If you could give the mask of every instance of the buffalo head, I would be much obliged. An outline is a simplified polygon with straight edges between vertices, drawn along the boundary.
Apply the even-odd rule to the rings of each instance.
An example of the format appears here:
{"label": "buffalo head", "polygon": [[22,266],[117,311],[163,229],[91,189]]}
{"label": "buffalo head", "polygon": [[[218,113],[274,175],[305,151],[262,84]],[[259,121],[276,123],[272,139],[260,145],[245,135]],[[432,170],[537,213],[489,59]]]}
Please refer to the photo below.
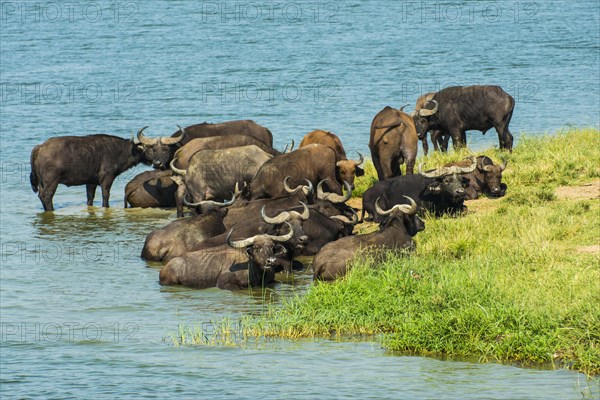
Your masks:
{"label": "buffalo head", "polygon": [[364,159],[362,154],[358,153],[359,157],[359,160],[341,160],[336,163],[336,173],[337,177],[340,182],[349,182],[352,191],[354,188],[354,180],[356,176],[364,176],[364,170],[359,166],[363,163]]}
{"label": "buffalo head", "polygon": [[184,138],[186,134],[184,129],[179,126],[181,134],[175,137],[170,137],[148,138],[142,133],[147,127],[141,128],[137,135],[137,138],[144,150],[144,154],[147,160],[152,163],[153,167],[161,169],[166,169],[169,165],[177,146]]}
{"label": "buffalo head", "polygon": [[417,214],[418,207],[415,201],[411,198],[407,196],[403,196],[408,200],[410,204],[397,204],[388,210],[383,210],[379,204],[379,197],[375,202],[375,211],[382,217],[384,217],[384,222],[381,227],[384,227],[396,220],[402,221],[409,235],[414,236],[419,232],[425,230],[425,225],[422,219]]}
{"label": "buffalo head", "polygon": [[425,103],[424,107],[413,113],[413,118],[417,134],[419,139],[423,139],[429,129],[430,121],[430,117],[436,114],[438,110],[438,102],[435,100],[430,100]]}
{"label": "buffalo head", "polygon": [[301,250],[308,241],[308,237],[305,233],[302,227],[303,222],[309,219],[310,215],[309,209],[305,203],[301,202],[300,203],[303,207],[303,211],[302,213],[295,211],[284,211],[272,217],[267,216],[265,210],[266,205],[261,208],[261,216],[266,223],[277,226],[285,223],[286,224],[291,226],[294,232],[293,237],[287,241],[294,247]]}
{"label": "buffalo head", "polygon": [[233,229],[231,229],[226,239],[227,244],[232,247],[240,249],[244,248],[249,259],[260,272],[268,270],[273,270],[282,263],[285,263],[284,269],[291,269],[291,265],[289,262],[286,248],[281,244],[289,240],[294,236],[294,231],[291,225],[286,222],[286,225],[290,228],[289,232],[283,235],[278,235],[260,234],[243,240],[233,241],[230,238]]}
{"label": "buffalo head", "polygon": [[419,165],[419,174],[428,178],[433,178],[434,180],[427,188],[430,193],[435,195],[439,195],[444,197],[451,198],[453,203],[463,202],[465,198],[465,192],[464,188],[468,185],[468,179],[460,175],[472,172],[476,169],[477,165],[476,163],[472,163],[472,165],[468,167],[460,167],[456,166],[448,167],[442,167],[432,171],[422,172],[422,164]]}
{"label": "buffalo head", "polygon": [[500,165],[494,165],[492,161],[487,157],[485,157],[477,163],[477,169],[483,173],[484,181],[485,186],[489,192],[490,196],[499,197],[504,196],[506,189],[506,185],[502,184],[502,173],[507,166],[507,162],[505,161]]}

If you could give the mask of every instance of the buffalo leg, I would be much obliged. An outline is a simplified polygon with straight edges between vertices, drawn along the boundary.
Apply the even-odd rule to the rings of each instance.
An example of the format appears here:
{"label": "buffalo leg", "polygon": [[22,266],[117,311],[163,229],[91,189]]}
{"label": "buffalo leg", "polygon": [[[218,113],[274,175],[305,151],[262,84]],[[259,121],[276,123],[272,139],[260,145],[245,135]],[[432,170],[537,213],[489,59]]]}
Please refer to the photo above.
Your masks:
{"label": "buffalo leg", "polygon": [[54,211],[53,202],[53,197],[56,191],[58,184],[58,179],[52,179],[50,184],[41,188],[38,195],[43,205],[45,211]]}
{"label": "buffalo leg", "polygon": [[513,143],[513,136],[510,132],[508,127],[512,116],[512,111],[510,111],[503,119],[500,124],[495,124],[494,127],[498,134],[499,140],[499,145],[500,149],[504,149],[512,151]]}
{"label": "buffalo leg", "polygon": [[[422,139],[421,139],[424,155],[427,155],[429,150],[427,138],[427,133],[425,133]],[[434,145],[435,147],[435,144]]]}
{"label": "buffalo leg", "polygon": [[412,151],[412,149],[404,149],[403,148],[402,153],[406,167],[406,175],[411,175],[414,173],[414,169],[415,161],[417,154]]}
{"label": "buffalo leg", "polygon": [[454,129],[450,131],[450,136],[451,134],[454,149],[457,150],[465,146],[465,143],[462,142],[463,133],[459,130]]}
{"label": "buffalo leg", "polygon": [[108,208],[109,204],[110,190],[114,180],[114,177],[105,177],[101,183],[102,193],[102,206]]}
{"label": "buffalo leg", "polygon": [[86,185],[87,199],[87,204],[88,206],[92,206],[95,195],[95,190],[96,192],[97,185],[93,184],[88,184]]}
{"label": "buffalo leg", "polygon": [[450,135],[442,133],[440,139],[440,143],[441,151],[443,152],[447,152],[450,138]]}
{"label": "buffalo leg", "polygon": [[379,181],[381,181],[385,179],[383,170],[381,165],[381,161],[379,157],[379,156],[372,155],[372,160],[378,176]]}

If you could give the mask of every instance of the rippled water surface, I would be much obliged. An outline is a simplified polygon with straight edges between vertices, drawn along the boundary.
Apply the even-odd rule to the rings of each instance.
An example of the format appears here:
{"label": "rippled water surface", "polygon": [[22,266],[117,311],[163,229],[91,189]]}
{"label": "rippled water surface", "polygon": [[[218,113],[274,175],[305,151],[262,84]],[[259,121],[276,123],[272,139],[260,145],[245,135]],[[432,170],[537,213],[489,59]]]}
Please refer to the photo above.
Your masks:
{"label": "rippled water surface", "polygon": [[[371,118],[385,105],[413,104],[419,94],[454,84],[501,84],[517,101],[511,129],[515,135],[548,133],[569,125],[598,126],[600,109],[599,14],[597,1],[407,3],[402,1],[280,2],[40,2],[1,2],[1,104],[0,127],[2,268],[0,272],[1,330],[0,390],[3,398],[41,397],[46,398],[186,397],[191,398],[482,398],[577,398],[598,396],[598,386],[576,373],[391,355],[371,343],[339,343],[324,341],[278,342],[246,347],[174,347],[167,338],[182,324],[196,324],[210,333],[213,321],[261,311],[268,302],[305,290],[311,278],[300,274],[263,293],[231,292],[158,286],[158,268],[138,258],[146,234],[174,218],[174,211],[122,209],[125,182],[145,168],[136,167],[118,178],[112,190],[111,209],[95,207],[85,207],[85,188],[60,186],[55,197],[56,213],[45,213],[29,184],[29,155],[33,146],[52,136],[108,133],[124,137],[149,124],[148,135],[171,134],[177,125],[250,118],[272,130],[277,148],[317,128],[338,132],[348,150],[366,151]],[[495,132],[483,136],[477,132],[468,133],[469,145],[476,148],[498,145]]]}

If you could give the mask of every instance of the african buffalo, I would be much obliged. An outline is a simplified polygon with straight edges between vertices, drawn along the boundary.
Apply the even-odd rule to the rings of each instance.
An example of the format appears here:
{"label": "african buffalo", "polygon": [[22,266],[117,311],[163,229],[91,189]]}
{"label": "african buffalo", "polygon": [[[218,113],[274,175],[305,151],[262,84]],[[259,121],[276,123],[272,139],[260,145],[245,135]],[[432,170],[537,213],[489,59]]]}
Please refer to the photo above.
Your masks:
{"label": "african buffalo", "polygon": [[142,162],[146,162],[143,147],[133,141],[105,134],[97,134],[80,137],[74,136],[66,136],[50,138],[42,144],[34,147],[31,153],[31,168],[30,181],[33,191],[37,192],[45,211],[53,211],[53,197],[59,183],[67,186],[86,185],[88,205],[92,206],[96,188],[99,184],[102,189],[102,207],[109,207],[110,189],[115,178],[124,171]]}
{"label": "african buffalo", "polygon": [[434,94],[433,98],[425,104],[415,117],[416,132],[421,136],[429,130],[440,130],[450,135],[455,149],[466,146],[466,130],[479,130],[483,133],[493,127],[498,133],[500,149],[506,149],[512,151],[513,137],[509,130],[509,124],[513,113],[515,102],[513,98],[498,86],[458,86],[445,88]]}
{"label": "african buffalo", "polygon": [[[431,139],[434,146],[435,151],[440,151],[447,152],[448,143],[450,136],[444,133],[440,130],[431,130]],[[436,92],[430,92],[422,95],[417,99],[414,112],[412,113],[413,119],[418,118],[419,111],[423,108],[428,101],[432,99]],[[427,130],[423,134],[419,134],[418,136],[422,143],[423,150],[425,155],[428,155]]]}
{"label": "african buffalo", "polygon": [[271,198],[285,196],[287,192],[282,183],[289,176],[289,185],[296,187],[308,180],[315,186],[323,179],[328,179],[329,190],[342,195],[342,182],[338,182],[336,171],[336,158],[335,151],[328,147],[318,144],[312,144],[290,152],[274,157],[263,164],[249,184],[244,190],[243,195],[248,200],[252,199]]}
{"label": "african buffalo", "polygon": [[273,156],[280,155],[282,153],[251,136],[243,135],[229,135],[231,136],[217,137],[210,137],[194,139],[184,145],[175,152],[174,158],[177,159],[176,167],[180,169],[186,169],[192,156],[199,151],[204,150],[218,150],[222,149],[255,145],[265,152]]}
{"label": "african buffalo", "polygon": [[232,241],[228,236],[226,240],[227,244],[184,254],[183,256],[171,259],[160,271],[160,285],[172,285],[177,284],[200,289],[214,287],[231,290],[240,289],[257,286],[264,286],[274,281],[276,268],[282,264],[291,262],[283,243],[291,239],[294,233],[291,225],[287,224],[289,228],[289,232],[283,235],[274,235],[262,234],[238,241]]}
{"label": "african buffalo", "polygon": [[184,129],[178,126],[179,130],[174,133],[170,136],[165,136],[151,139],[144,136],[142,132],[146,127],[138,132],[138,139],[145,147],[146,156],[153,164],[155,168],[167,169],[177,149],[194,139],[210,137],[222,137],[234,135],[242,135],[254,137],[272,148],[273,140],[271,132],[266,128],[261,126],[250,120],[240,120],[238,121],[228,121],[216,124],[206,123],[191,125]]}
{"label": "african buffalo", "polygon": [[[506,161],[499,165],[495,165],[489,157],[485,156],[479,156],[475,159],[477,167],[474,171],[463,176],[469,180],[469,184],[465,189],[466,200],[477,199],[482,192],[492,197],[501,197],[505,195],[507,185],[501,182],[502,178],[502,173],[507,165]],[[472,159],[469,158],[461,161],[445,164],[445,167],[457,166],[461,167],[465,167],[472,163]]]}
{"label": "african buffalo", "polygon": [[[273,157],[255,145],[216,150],[202,150],[195,153],[190,160],[186,170],[176,168],[177,158],[171,162],[171,169],[183,178],[185,189],[192,201],[187,205],[194,207],[196,202],[207,200],[221,201],[230,197],[236,186],[242,187],[250,181],[264,164]],[[177,209],[178,217],[183,215],[182,201],[185,196],[181,196],[182,191],[178,191]]]}
{"label": "african buffalo", "polygon": [[375,212],[375,201],[379,198],[382,207],[389,208],[397,204],[405,203],[405,197],[409,197],[415,200],[420,210],[427,210],[438,216],[447,213],[455,213],[464,211],[465,188],[469,181],[460,174],[472,173],[477,166],[473,162],[470,167],[443,167],[433,171],[422,172],[419,165],[419,174],[396,177],[388,180],[377,183],[363,194],[363,206],[362,217],[366,211],[370,214],[376,222],[381,222],[381,218]]}
{"label": "african buffalo", "polygon": [[226,228],[223,224],[223,218],[227,210],[213,208],[204,214],[180,219],[171,222],[165,226],[155,230],[147,235],[141,254],[142,258],[149,261],[160,261],[165,262],[175,257],[181,256],[188,252],[196,249],[200,243],[206,239],[216,236],[225,232]]}
{"label": "african buffalo", "polygon": [[143,208],[154,207],[175,207],[175,196],[178,186],[172,179],[173,173],[171,170],[153,170],[140,173],[127,183],[125,187],[124,207],[127,208],[128,204],[132,207],[139,207]]}
{"label": "african buffalo", "polygon": [[406,174],[413,174],[414,165],[417,153],[418,145],[418,139],[413,119],[410,115],[400,110],[387,106],[374,117],[371,125],[369,146],[373,163],[378,175],[380,181],[396,176],[401,175],[400,165],[406,162]]}
{"label": "african buffalo", "polygon": [[364,170],[359,166],[364,162],[364,158],[359,152],[359,160],[348,160],[342,144],[338,136],[331,132],[320,130],[315,130],[305,135],[305,136],[300,144],[299,148],[307,146],[311,144],[320,144],[332,148],[336,154],[336,171],[339,182],[348,182],[354,189],[354,180],[355,176],[364,176]]}
{"label": "african buffalo", "polygon": [[375,251],[402,250],[414,250],[415,244],[412,238],[425,227],[423,222],[416,214],[418,207],[414,200],[408,197],[409,205],[395,205],[386,211],[381,209],[377,200],[375,204],[375,210],[385,222],[380,225],[379,231],[363,235],[349,236],[327,244],[315,255],[313,262],[314,280],[333,280],[343,276],[347,273],[350,263],[359,252],[367,250]]}

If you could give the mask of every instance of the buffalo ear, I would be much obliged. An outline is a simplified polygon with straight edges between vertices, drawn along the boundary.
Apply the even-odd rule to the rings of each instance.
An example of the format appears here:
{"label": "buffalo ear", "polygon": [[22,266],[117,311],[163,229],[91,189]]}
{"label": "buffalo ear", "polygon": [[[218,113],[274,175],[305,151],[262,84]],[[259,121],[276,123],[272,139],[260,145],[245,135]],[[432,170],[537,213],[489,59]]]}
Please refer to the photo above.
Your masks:
{"label": "buffalo ear", "polygon": [[139,144],[136,147],[136,148],[138,151],[143,153],[145,151],[145,147],[143,145]]}
{"label": "buffalo ear", "polygon": [[469,186],[470,182],[468,178],[462,177],[462,185],[465,187]]}
{"label": "buffalo ear", "polygon": [[360,168],[361,167],[356,167],[355,171],[355,175],[358,177],[363,176],[365,173],[364,169]]}
{"label": "buffalo ear", "polygon": [[252,257],[253,253],[253,251],[252,247],[247,247],[245,250],[246,254],[248,257]]}

